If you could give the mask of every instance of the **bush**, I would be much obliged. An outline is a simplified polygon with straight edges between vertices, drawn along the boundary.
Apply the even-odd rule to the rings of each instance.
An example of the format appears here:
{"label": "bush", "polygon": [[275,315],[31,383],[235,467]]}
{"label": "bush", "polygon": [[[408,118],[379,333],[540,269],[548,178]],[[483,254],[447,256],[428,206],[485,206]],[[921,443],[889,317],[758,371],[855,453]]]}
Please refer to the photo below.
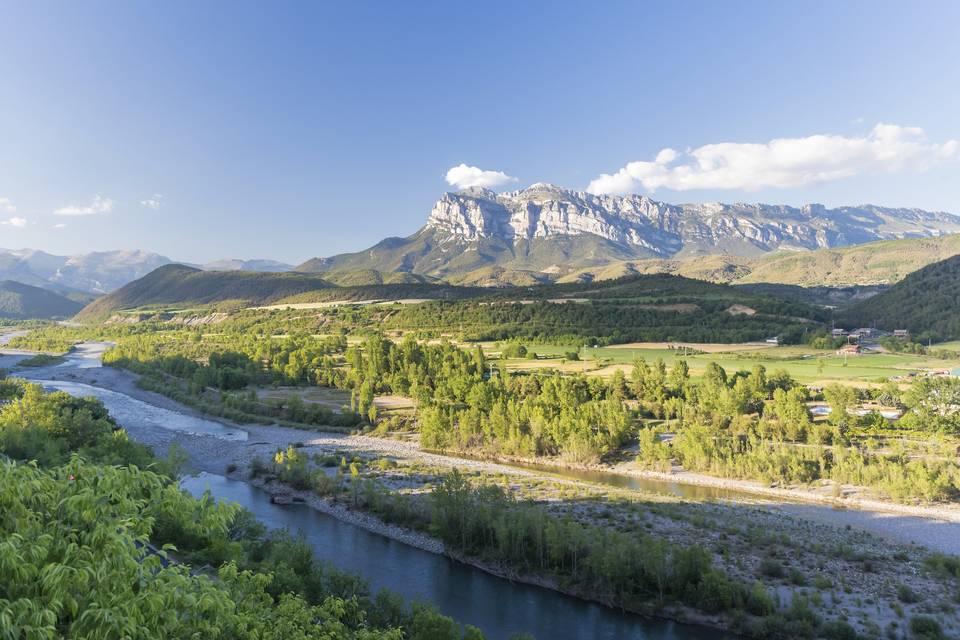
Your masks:
{"label": "bush", "polygon": [[717,613],[737,607],[742,600],[741,589],[723,574],[717,571],[708,571],[702,578],[696,592],[696,597],[695,601],[700,609],[708,613]]}
{"label": "bush", "polygon": [[827,577],[821,574],[819,574],[813,578],[813,585],[818,589],[822,590],[831,589],[833,585],[832,581]]}
{"label": "bush", "polygon": [[521,358],[526,357],[528,352],[526,347],[524,345],[517,343],[512,343],[505,346],[501,351],[501,356],[504,358]]}
{"label": "bush", "polygon": [[757,616],[768,616],[774,613],[776,609],[775,603],[770,594],[761,582],[757,581],[753,585],[750,591],[747,595],[745,605],[748,612]]}
{"label": "bush", "polygon": [[323,497],[335,494],[337,489],[338,483],[337,479],[324,473],[317,473],[314,482],[314,490],[318,495]]}
{"label": "bush", "polygon": [[777,559],[768,557],[763,559],[760,564],[759,570],[761,574],[767,577],[782,579],[786,574],[785,570],[781,562]]}
{"label": "bush", "polygon": [[918,640],[939,640],[946,637],[943,632],[942,628],[938,621],[931,617],[922,615],[911,618],[909,626],[912,636]]}
{"label": "bush", "polygon": [[924,566],[932,572],[942,577],[952,577],[956,578],[960,577],[960,557],[950,556],[944,554],[934,553],[924,559]]}
{"label": "bush", "polygon": [[250,468],[252,477],[256,478],[269,472],[269,468],[260,457],[254,457],[250,463]]}
{"label": "bush", "polygon": [[855,629],[848,623],[842,620],[836,620],[824,624],[820,632],[822,636],[828,640],[857,640],[858,636]]}
{"label": "bush", "polygon": [[915,603],[920,601],[920,596],[908,586],[904,584],[899,584],[897,587],[897,596],[900,601],[909,604]]}

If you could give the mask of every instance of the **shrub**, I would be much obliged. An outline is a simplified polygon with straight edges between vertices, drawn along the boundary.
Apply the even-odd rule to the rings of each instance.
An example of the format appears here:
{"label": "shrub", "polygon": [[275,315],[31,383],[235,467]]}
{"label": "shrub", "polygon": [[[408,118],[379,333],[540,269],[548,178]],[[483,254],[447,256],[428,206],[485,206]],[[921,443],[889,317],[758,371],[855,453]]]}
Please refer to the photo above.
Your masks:
{"label": "shrub", "polygon": [[753,584],[751,589],[747,595],[745,605],[748,612],[757,616],[769,616],[775,612],[776,607],[773,599],[763,584],[758,581]]}
{"label": "shrub", "polygon": [[950,556],[944,554],[934,553],[924,559],[923,563],[926,568],[932,572],[942,577],[960,577],[960,557]]}
{"label": "shrub", "polygon": [[716,613],[737,607],[742,599],[740,589],[723,574],[717,571],[708,571],[702,578],[696,590],[696,601],[699,608],[708,613]]}
{"label": "shrub", "polygon": [[785,575],[785,570],[781,562],[773,558],[768,557],[761,561],[759,569],[761,574],[768,577],[782,579]]}
{"label": "shrub", "polygon": [[820,632],[822,636],[828,640],[857,640],[858,635],[855,629],[848,623],[842,620],[836,620],[824,624]]}
{"label": "shrub", "polygon": [[911,588],[908,585],[902,584],[897,585],[897,596],[900,601],[908,604],[915,603],[920,601],[920,596]]}
{"label": "shrub", "polygon": [[813,578],[813,585],[818,589],[822,590],[831,589],[833,585],[832,581],[827,577],[821,574],[819,574]]}
{"label": "shrub", "polygon": [[314,491],[321,496],[327,496],[335,494],[337,489],[338,483],[337,479],[324,473],[317,473],[314,482]]}
{"label": "shrub", "polygon": [[913,637],[919,640],[939,640],[946,637],[938,621],[931,617],[919,615],[912,618],[909,625]]}
{"label": "shrub", "polygon": [[250,465],[251,473],[252,477],[256,478],[267,473],[270,469],[268,467],[260,457],[255,457],[251,460]]}

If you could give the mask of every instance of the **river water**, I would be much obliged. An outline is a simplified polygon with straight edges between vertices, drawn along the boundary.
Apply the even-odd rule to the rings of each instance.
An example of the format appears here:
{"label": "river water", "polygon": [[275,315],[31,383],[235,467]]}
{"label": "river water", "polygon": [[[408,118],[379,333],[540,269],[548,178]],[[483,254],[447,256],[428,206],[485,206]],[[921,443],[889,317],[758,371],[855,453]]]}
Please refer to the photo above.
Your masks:
{"label": "river water", "polygon": [[422,600],[434,603],[440,611],[463,623],[478,626],[490,640],[506,639],[514,632],[529,632],[540,640],[586,639],[609,640],[629,639],[670,640],[733,639],[732,635],[700,627],[644,618],[573,598],[547,589],[512,582],[438,555],[411,547],[346,523],[299,504],[281,506],[270,503],[269,494],[246,483],[205,473],[182,480],[182,486],[196,496],[208,490],[215,498],[233,501],[250,510],[262,522],[269,526],[301,533],[319,558],[330,562],[341,569],[357,573],[368,579],[374,590],[385,587],[412,600]]}

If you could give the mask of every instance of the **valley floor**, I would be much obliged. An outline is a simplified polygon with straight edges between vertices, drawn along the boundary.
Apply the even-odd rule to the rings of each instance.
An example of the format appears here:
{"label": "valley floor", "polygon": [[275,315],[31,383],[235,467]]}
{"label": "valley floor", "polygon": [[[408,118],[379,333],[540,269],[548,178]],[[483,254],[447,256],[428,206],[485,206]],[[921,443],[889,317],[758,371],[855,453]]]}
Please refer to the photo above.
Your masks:
{"label": "valley floor", "polygon": [[[589,481],[575,477],[581,470],[533,469],[492,461],[458,458],[425,451],[412,441],[309,431],[276,426],[242,425],[249,436],[246,441],[233,441],[142,425],[126,425],[131,436],[162,453],[175,443],[185,451],[192,469],[245,478],[252,459],[271,460],[275,451],[294,444],[307,454],[347,456],[372,461],[386,457],[399,463],[396,468],[378,473],[373,464],[365,467],[364,475],[393,490],[422,496],[455,466],[477,482],[500,484],[519,497],[533,499],[557,514],[622,531],[643,531],[675,542],[708,546],[720,567],[748,583],[760,576],[769,585],[772,578],[762,573],[767,565],[782,601],[788,603],[796,592],[814,597],[825,617],[844,617],[864,632],[877,632],[893,623],[902,626],[911,615],[936,613],[950,633],[960,634],[960,622],[953,607],[953,585],[923,568],[930,551],[960,554],[960,510],[953,507],[909,507],[850,498],[842,504],[861,508],[837,508],[833,498],[796,488],[773,489],[754,483],[686,473],[658,474],[625,464],[605,469],[616,473],[610,477],[660,481],[645,487],[618,487],[604,482],[601,473]],[[199,417],[198,413],[163,396],[138,388],[135,375],[115,368],[57,366],[22,372],[36,379],[57,379],[90,384],[122,393],[153,405]],[[442,544],[427,535],[396,527],[332,500],[310,497],[311,505],[337,518],[430,551],[441,552]],[[721,492],[711,498],[683,497],[681,487],[696,486]],[[920,597],[920,603],[901,602],[896,593],[901,584]],[[289,493],[290,489],[273,485],[268,490]],[[0,366],[12,366],[7,357]]]}

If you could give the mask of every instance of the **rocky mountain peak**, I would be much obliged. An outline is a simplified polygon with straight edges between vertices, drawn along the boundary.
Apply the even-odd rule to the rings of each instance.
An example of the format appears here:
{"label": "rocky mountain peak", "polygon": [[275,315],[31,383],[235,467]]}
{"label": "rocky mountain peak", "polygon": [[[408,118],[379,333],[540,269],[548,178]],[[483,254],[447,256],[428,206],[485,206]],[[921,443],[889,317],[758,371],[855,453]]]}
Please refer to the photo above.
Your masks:
{"label": "rocky mountain peak", "polygon": [[431,212],[426,226],[443,242],[473,242],[493,238],[509,243],[544,238],[595,236],[625,247],[629,252],[648,257],[671,257],[678,254],[729,253],[740,255],[753,255],[782,248],[814,249],[855,244],[874,240],[936,235],[960,231],[960,218],[950,214],[869,206],[829,209],[821,204],[813,203],[797,207],[782,205],[713,202],[698,204],[673,205],[653,200],[644,195],[602,196],[569,190],[547,183],[535,183],[527,188],[498,194],[490,190],[476,187],[443,195]]}

